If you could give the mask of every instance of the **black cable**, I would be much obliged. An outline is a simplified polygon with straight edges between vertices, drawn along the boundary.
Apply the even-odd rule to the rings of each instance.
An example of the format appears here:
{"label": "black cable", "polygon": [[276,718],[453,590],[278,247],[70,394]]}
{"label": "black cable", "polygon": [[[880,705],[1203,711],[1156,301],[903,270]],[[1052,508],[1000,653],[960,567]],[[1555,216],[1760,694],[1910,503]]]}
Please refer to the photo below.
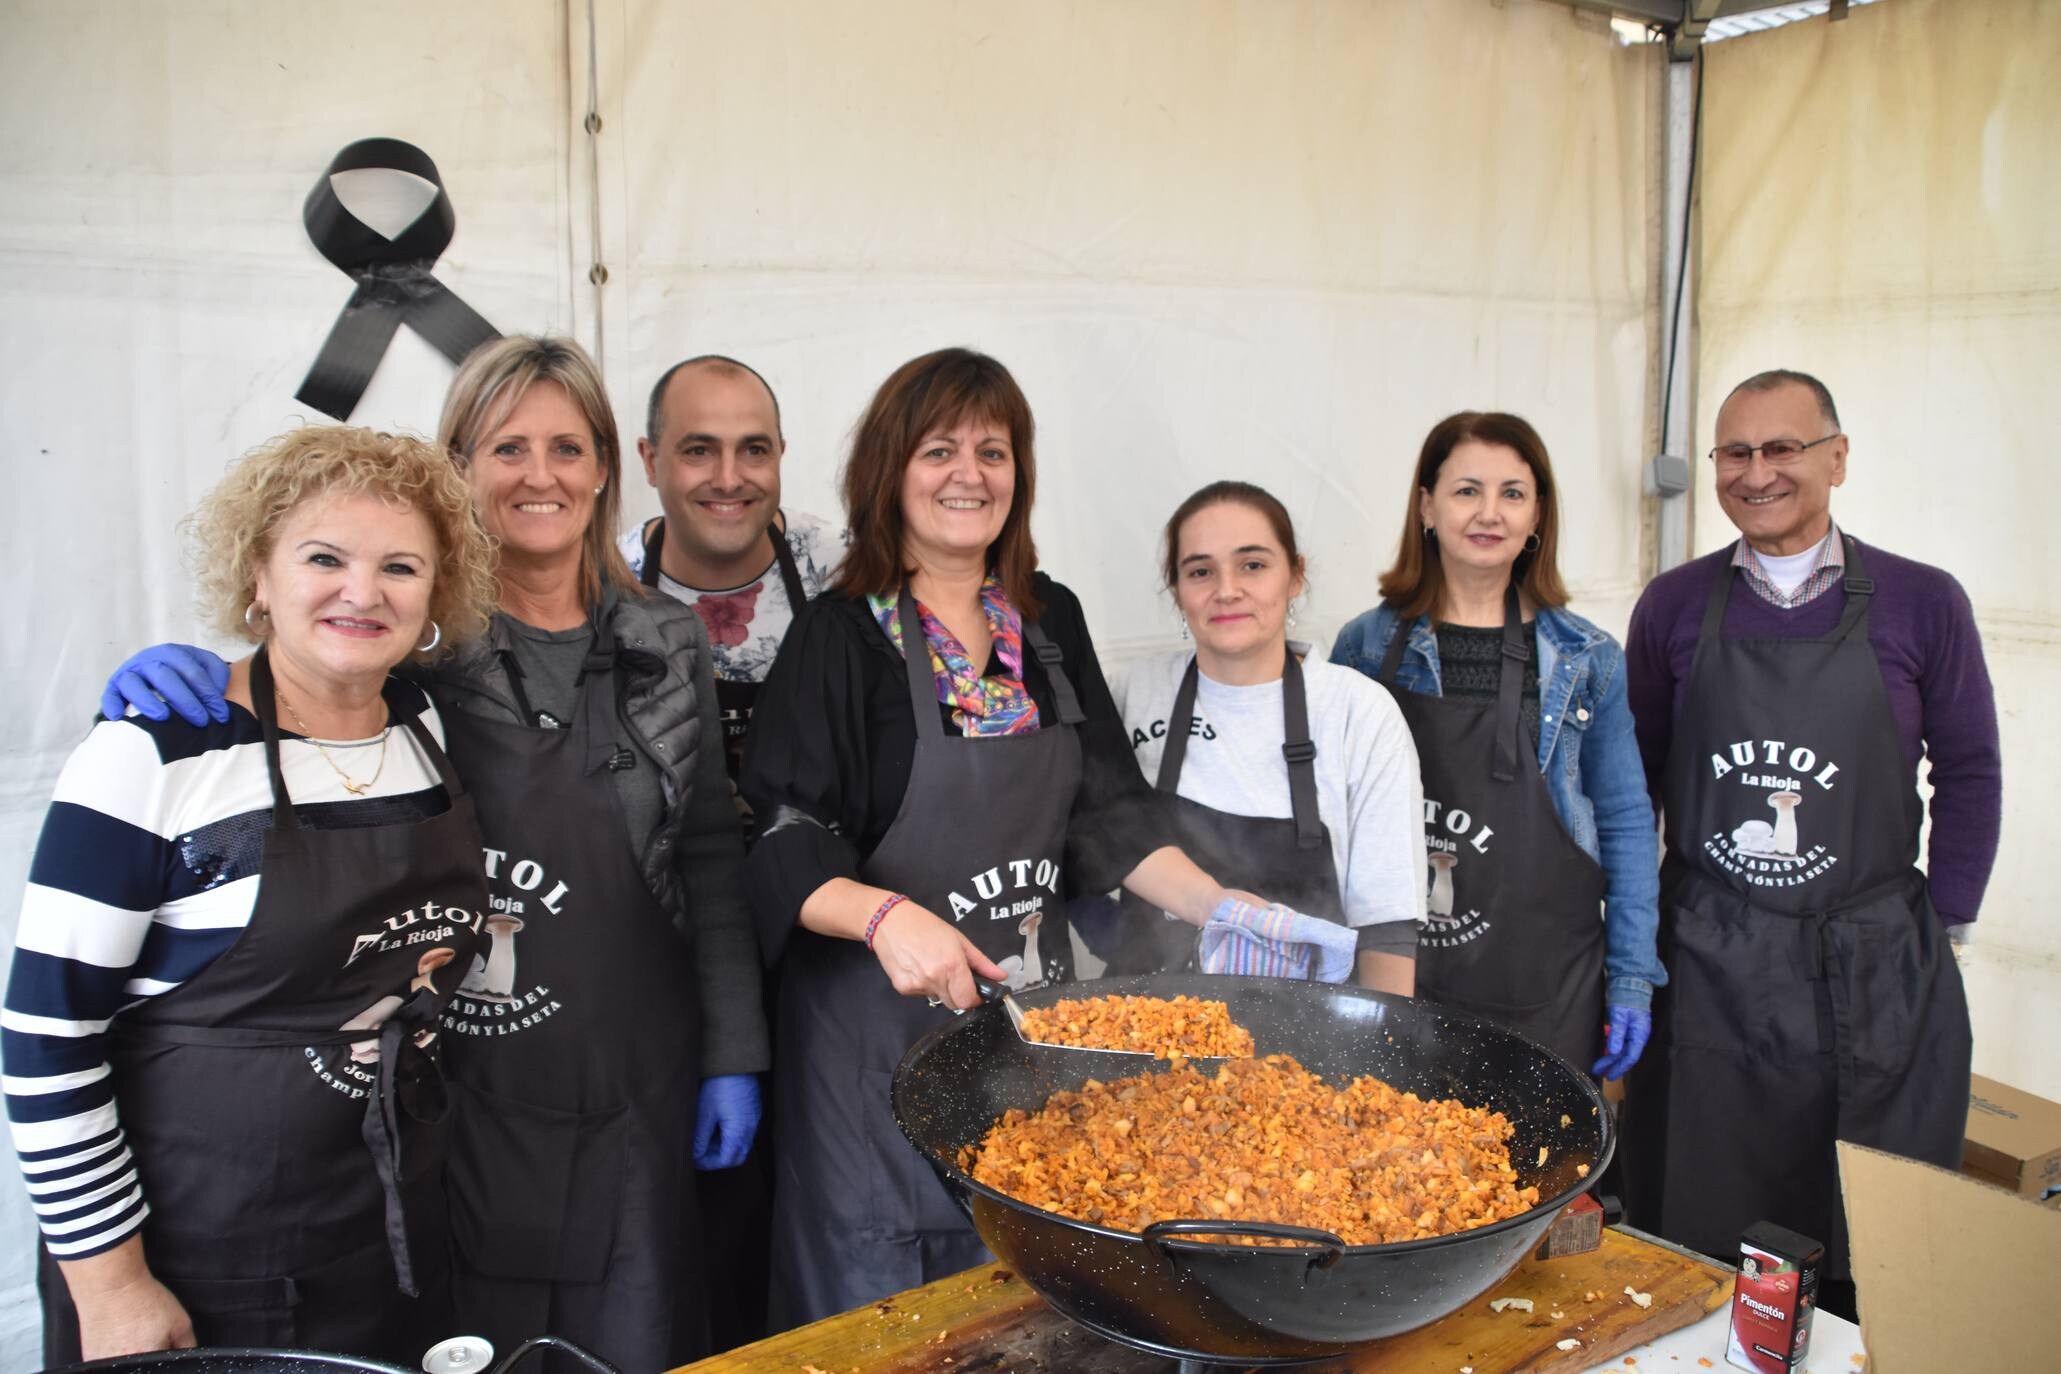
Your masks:
{"label": "black cable", "polygon": [[1662,401],[1660,444],[1665,451],[1671,415],[1672,384],[1679,350],[1681,322],[1699,155],[1703,91],[1703,53],[1700,44],[1694,62],[1695,93],[1692,114],[1691,139],[1688,152],[1689,170],[1685,186],[1680,254],[1668,340],[1668,359]]}

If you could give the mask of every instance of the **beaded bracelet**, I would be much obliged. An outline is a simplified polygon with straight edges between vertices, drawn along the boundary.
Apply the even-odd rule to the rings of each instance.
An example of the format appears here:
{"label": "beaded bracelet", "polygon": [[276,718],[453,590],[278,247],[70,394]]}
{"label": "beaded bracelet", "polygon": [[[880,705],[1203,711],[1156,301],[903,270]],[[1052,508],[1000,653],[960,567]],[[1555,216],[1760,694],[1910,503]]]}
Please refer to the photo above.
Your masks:
{"label": "beaded bracelet", "polygon": [[867,950],[872,950],[876,932],[882,921],[894,907],[908,899],[905,894],[894,893],[884,900],[869,919],[864,934],[864,943]]}

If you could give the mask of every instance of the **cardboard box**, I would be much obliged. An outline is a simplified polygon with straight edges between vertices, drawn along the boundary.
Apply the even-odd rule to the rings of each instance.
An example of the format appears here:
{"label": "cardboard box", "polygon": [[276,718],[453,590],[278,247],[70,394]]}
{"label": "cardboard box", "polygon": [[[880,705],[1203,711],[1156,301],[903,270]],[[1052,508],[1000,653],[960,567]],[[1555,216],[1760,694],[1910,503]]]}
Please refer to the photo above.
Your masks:
{"label": "cardboard box", "polygon": [[2054,1276],[2061,1273],[2061,1212],[1972,1177],[1840,1141],[1837,1145],[1863,1342],[1872,1374],[1928,1374],[1956,1370],[2007,1371],[2055,1368]]}
{"label": "cardboard box", "polygon": [[1979,1075],[1972,1078],[1962,1170],[2016,1192],[2038,1199],[2061,1187],[2061,1105]]}

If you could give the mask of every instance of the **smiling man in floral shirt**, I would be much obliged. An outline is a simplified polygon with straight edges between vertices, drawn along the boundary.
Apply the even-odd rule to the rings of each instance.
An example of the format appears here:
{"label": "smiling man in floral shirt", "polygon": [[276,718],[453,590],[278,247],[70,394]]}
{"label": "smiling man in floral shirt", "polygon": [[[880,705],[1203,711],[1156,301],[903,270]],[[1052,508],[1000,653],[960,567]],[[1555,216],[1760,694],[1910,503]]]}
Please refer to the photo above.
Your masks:
{"label": "smiling man in floral shirt", "polygon": [[816,517],[780,508],[780,463],[785,449],[777,398],[758,372],[733,359],[709,354],[677,363],[661,377],[651,393],[645,434],[638,446],[648,479],[659,493],[664,515],[620,537],[621,551],[643,581],[695,609],[707,627],[724,715],[727,761],[734,786],[758,685],[772,662],[799,603],[813,598],[834,573],[846,543],[844,532]]}
{"label": "smiling man in floral shirt", "polygon": [[[707,628],[725,725],[726,759],[734,795],[755,698],[799,605],[820,593],[843,557],[846,533],[816,517],[780,509],[780,463],[785,449],[777,400],[763,376],[735,359],[707,354],[677,363],[659,378],[650,395],[645,434],[638,445],[648,479],[658,492],[664,515],[622,535],[618,546],[641,580],[695,609]],[[742,1167],[699,1177],[712,1349],[720,1351],[769,1335],[766,1319],[771,1168],[765,1131]],[[752,816],[739,798],[748,843]]]}

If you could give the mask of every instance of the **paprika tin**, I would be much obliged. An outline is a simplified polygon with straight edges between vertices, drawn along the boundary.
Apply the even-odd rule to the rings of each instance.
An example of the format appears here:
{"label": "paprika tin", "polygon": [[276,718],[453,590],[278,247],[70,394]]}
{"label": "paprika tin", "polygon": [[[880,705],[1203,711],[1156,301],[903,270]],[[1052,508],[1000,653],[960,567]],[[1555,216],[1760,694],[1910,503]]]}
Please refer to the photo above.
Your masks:
{"label": "paprika tin", "polygon": [[1786,1374],[1802,1360],[1807,1350],[1824,1256],[1823,1244],[1769,1222],[1759,1222],[1744,1233],[1732,1307],[1727,1357],[1729,1363],[1757,1374]]}

